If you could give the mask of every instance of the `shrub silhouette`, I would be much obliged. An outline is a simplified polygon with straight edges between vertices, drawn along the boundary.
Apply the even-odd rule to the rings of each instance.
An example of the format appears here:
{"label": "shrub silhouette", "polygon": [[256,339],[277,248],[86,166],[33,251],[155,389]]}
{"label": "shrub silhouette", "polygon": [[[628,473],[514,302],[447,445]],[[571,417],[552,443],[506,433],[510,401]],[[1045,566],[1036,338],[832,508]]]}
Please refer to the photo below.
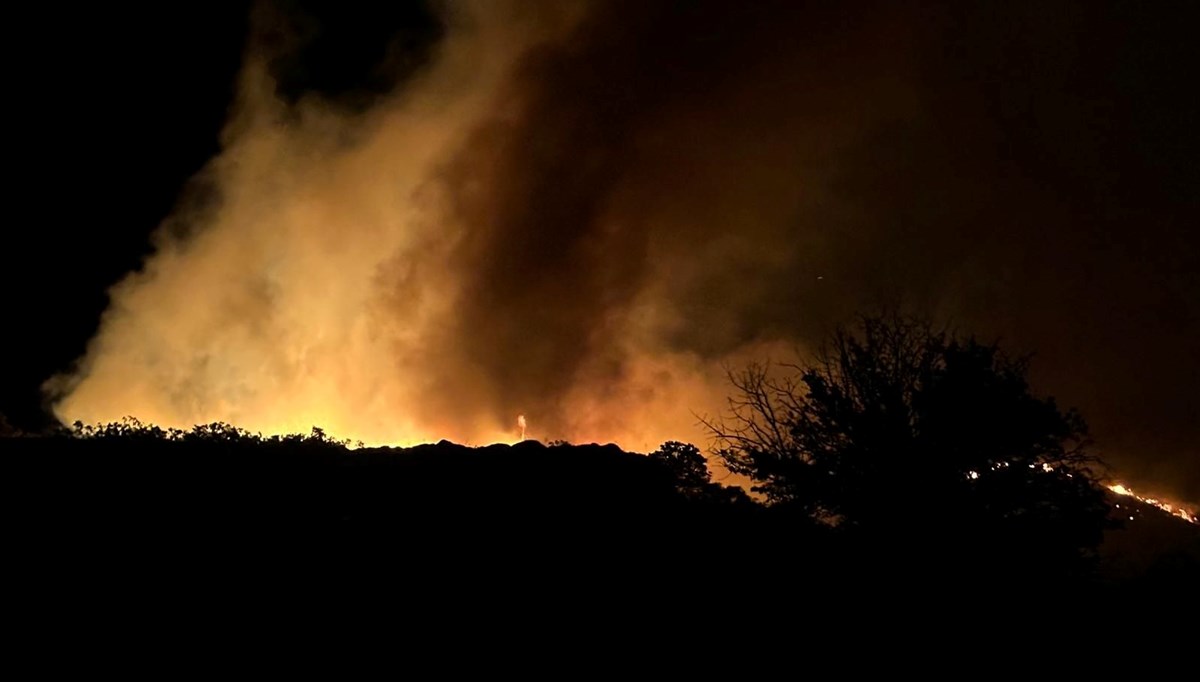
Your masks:
{"label": "shrub silhouette", "polygon": [[674,441],[667,441],[662,444],[659,449],[649,455],[651,459],[661,464],[670,471],[682,488],[700,488],[710,483],[710,476],[705,459],[697,447],[691,444]]}
{"label": "shrub silhouette", "polygon": [[649,455],[649,459],[665,471],[672,481],[675,490],[686,500],[711,506],[732,506],[743,509],[753,506],[754,502],[741,488],[734,486],[725,486],[712,481],[705,457],[695,445],[676,441],[667,441]]}
{"label": "shrub silhouette", "polygon": [[808,362],[782,366],[782,375],[761,364],[730,374],[736,391],[726,418],[704,420],[718,441],[716,452],[730,470],[748,476],[770,505],[851,536],[922,544],[923,552],[951,553],[1035,564],[1045,570],[1079,571],[1086,567],[1110,522],[1108,504],[1095,476],[1101,462],[1089,453],[1088,428],[1078,412],[1060,410],[1053,399],[1034,396],[1027,381],[1028,358],[1010,358],[997,346],[937,330],[926,320],[885,313],[860,317],[855,326],[838,328]]}

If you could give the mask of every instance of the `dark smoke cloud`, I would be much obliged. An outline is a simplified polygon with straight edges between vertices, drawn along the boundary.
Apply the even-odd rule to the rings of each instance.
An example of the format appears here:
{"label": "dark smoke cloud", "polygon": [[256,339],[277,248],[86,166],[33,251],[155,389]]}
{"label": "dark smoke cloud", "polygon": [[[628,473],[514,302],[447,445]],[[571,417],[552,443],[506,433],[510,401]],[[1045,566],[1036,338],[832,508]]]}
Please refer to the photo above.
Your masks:
{"label": "dark smoke cloud", "polygon": [[[628,332],[628,315],[651,286],[681,313],[670,329],[659,330],[670,348],[718,357],[773,332],[771,321],[788,321],[787,300],[765,300],[794,273],[806,199],[822,192],[818,176],[827,157],[859,134],[852,127],[894,114],[903,82],[886,63],[900,38],[883,17],[835,38],[829,29],[847,19],[781,2],[748,8],[725,3],[650,4],[605,2],[560,42],[528,53],[500,94],[496,115],[479,126],[452,161],[446,175],[454,218],[470,227],[456,255],[464,271],[459,314],[447,342],[461,349],[470,372],[462,381],[477,382],[480,375],[496,379],[495,406],[527,405],[532,412],[553,415],[563,395],[585,378],[589,386],[622,378],[624,357],[610,354]],[[837,120],[839,105],[867,104],[859,85],[881,98],[849,120]],[[848,37],[871,49],[851,56],[841,41]],[[827,72],[824,63],[847,56],[841,73]],[[597,356],[605,356],[602,373],[593,372]]]}
{"label": "dark smoke cloud", "polygon": [[[318,370],[339,388],[336,409],[314,403],[303,418],[332,412],[345,429],[387,434],[386,421],[402,411],[421,437],[487,438],[527,413],[532,435],[626,439],[641,448],[657,437],[701,438],[688,411],[720,407],[720,364],[795,344],[805,346],[863,307],[894,301],[944,317],[1016,351],[1034,351],[1037,386],[1089,416],[1101,450],[1123,476],[1185,499],[1200,500],[1200,417],[1193,391],[1200,376],[1194,134],[1195,97],[1165,73],[1186,38],[1170,17],[1100,2],[995,6],[700,2],[500,3],[456,10],[423,68],[350,114],[326,97],[247,97],[216,170],[227,208],[204,232],[214,254],[249,237],[223,223],[252,203],[256,219],[281,221],[263,233],[271,257],[238,256],[235,268],[194,245],[165,248],[125,291],[59,412],[100,416],[96,403],[126,413],[104,376],[117,366],[146,380],[134,403],[187,394],[190,407],[159,411],[164,420],[285,413],[270,400],[281,388],[307,395],[297,375]],[[138,363],[112,360],[118,338],[145,350],[145,316],[174,272],[195,268],[179,282],[216,275],[260,282],[225,299],[212,318],[245,330],[237,343],[263,346],[235,369],[271,365],[270,380],[238,380],[241,404],[225,374],[134,369]],[[362,324],[370,333],[339,337],[336,363],[314,339],[331,328],[289,318],[292,297],[309,305],[327,289],[288,278],[344,278],[348,268],[366,273],[337,310],[361,305],[360,317],[329,314],[329,324]],[[211,363],[234,340],[211,341],[200,324],[186,341],[150,344],[154,351]],[[288,320],[257,328],[239,322],[250,314]],[[263,123],[264,110],[285,118],[289,127]],[[279,346],[311,363],[280,359]]]}

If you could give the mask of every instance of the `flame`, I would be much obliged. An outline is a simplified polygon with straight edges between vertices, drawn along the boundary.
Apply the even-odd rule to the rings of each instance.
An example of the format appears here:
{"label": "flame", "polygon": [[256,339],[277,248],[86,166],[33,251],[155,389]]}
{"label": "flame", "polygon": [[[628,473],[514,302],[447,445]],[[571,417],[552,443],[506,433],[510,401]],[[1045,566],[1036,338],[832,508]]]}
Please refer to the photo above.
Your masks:
{"label": "flame", "polygon": [[1109,490],[1119,495],[1133,498],[1143,503],[1153,506],[1174,516],[1190,523],[1200,525],[1200,521],[1195,512],[1177,504],[1166,502],[1154,497],[1147,497],[1140,495],[1124,484],[1119,482],[1106,486]]}

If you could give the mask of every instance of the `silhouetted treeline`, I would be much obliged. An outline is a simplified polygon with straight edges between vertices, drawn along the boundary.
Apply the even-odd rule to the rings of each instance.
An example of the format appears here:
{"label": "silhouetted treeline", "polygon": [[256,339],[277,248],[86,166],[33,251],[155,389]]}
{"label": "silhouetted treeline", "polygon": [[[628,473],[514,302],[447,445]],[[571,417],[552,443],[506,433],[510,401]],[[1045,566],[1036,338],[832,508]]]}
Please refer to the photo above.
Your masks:
{"label": "silhouetted treeline", "polygon": [[[1019,543],[1006,543],[993,553],[970,535],[981,530],[949,518],[939,521],[941,546],[916,531],[923,519],[910,519],[915,532],[868,539],[799,517],[785,508],[764,506],[738,489],[714,483],[697,448],[670,442],[649,456],[627,453],[612,445],[543,445],[535,441],[471,448],[444,442],[407,448],[350,448],[316,430],[309,436],[261,438],[219,423],[182,433],[129,423],[50,436],[0,439],[0,474],[10,546],[22,548],[16,555],[53,575],[98,576],[113,568],[153,567],[147,581],[182,567],[242,582],[241,571],[275,561],[285,581],[298,571],[346,577],[359,571],[438,594],[450,588],[483,597],[498,589],[509,596],[596,604],[610,599],[661,600],[674,604],[718,598],[792,603],[849,589],[856,593],[949,594],[961,589],[1026,590],[1053,584],[1059,596],[1089,596],[1098,588],[1146,587],[1126,574],[1119,585],[1103,573],[1065,572],[1035,547],[1023,556]],[[1189,578],[1195,565],[1184,551],[1152,587],[1165,590]]]}

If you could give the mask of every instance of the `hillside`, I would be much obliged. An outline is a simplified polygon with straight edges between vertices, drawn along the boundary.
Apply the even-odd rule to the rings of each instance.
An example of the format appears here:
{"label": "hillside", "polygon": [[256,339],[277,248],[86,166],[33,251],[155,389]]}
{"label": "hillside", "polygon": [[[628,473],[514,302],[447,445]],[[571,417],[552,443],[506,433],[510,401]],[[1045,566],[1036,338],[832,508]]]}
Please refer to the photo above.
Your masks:
{"label": "hillside", "polygon": [[[171,440],[141,433],[88,438],[11,438],[0,440],[0,475],[8,536],[34,572],[135,564],[220,566],[299,561],[309,569],[364,568],[442,586],[485,575],[530,588],[568,589],[587,576],[604,575],[609,589],[706,594],[740,575],[754,574],[765,581],[809,576],[857,586],[911,584],[914,574],[933,586],[976,578],[955,572],[951,548],[914,550],[902,539],[882,545],[847,544],[833,532],[801,524],[759,506],[740,493],[715,485],[689,486],[660,461],[608,445],[544,445],[536,441],[472,448],[445,442],[408,448],[349,448],[321,437],[259,440],[220,430],[205,435]],[[1125,594],[1172,589],[1194,579],[1200,562],[1200,529],[1142,504],[1124,529],[1111,532],[1102,548],[1100,587]],[[1121,499],[1127,513],[1135,501]]]}

